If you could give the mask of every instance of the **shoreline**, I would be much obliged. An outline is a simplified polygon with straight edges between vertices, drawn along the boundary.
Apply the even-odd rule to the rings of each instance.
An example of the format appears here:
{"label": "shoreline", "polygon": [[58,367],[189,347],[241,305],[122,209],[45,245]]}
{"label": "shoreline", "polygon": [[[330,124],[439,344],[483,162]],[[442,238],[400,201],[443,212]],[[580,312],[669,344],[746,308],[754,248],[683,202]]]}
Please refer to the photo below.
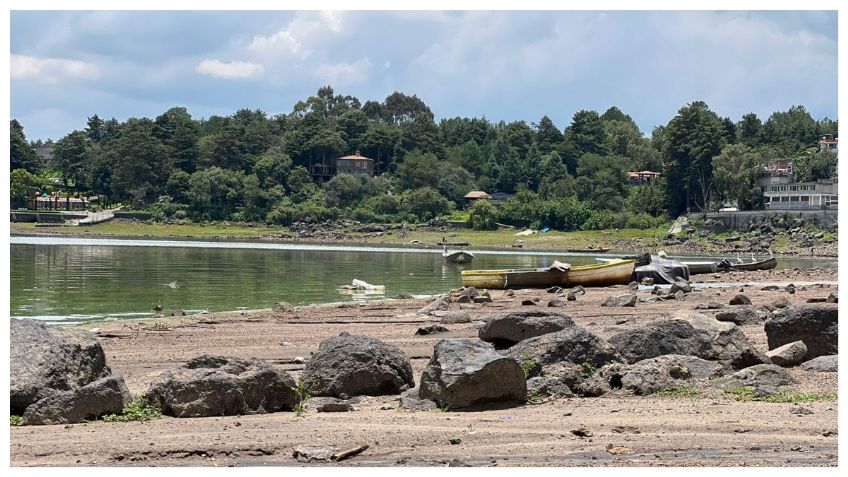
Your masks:
{"label": "shoreline", "polygon": [[[355,411],[342,413],[292,412],[204,418],[160,418],[146,422],[112,423],[100,421],[68,425],[13,427],[11,431],[11,463],[15,466],[131,465],[156,466],[185,465],[203,466],[300,465],[291,455],[297,445],[328,443],[344,447],[369,444],[371,449],[339,466],[377,465],[444,466],[453,461],[476,466],[686,466],[761,465],[833,466],[837,464],[836,401],[827,399],[801,403],[814,413],[799,418],[790,411],[795,404],[738,400],[701,382],[694,397],[637,396],[613,394],[597,398],[561,398],[510,408],[474,412],[398,410],[396,396],[363,397]],[[389,299],[364,302],[306,305],[285,311],[269,309],[236,311],[154,319],[136,319],[79,325],[83,328],[99,327],[97,335],[107,355],[107,366],[124,376],[131,393],[140,394],[163,372],[202,354],[262,359],[299,378],[304,366],[298,357],[309,358],[322,341],[343,332],[370,336],[398,347],[409,357],[416,383],[432,354],[434,344],[444,338],[477,338],[477,324],[496,313],[537,310],[558,311],[603,338],[646,325],[677,309],[689,309],[713,301],[725,304],[740,291],[736,288],[702,288],[685,299],[636,304],[636,308],[603,308],[599,305],[608,297],[628,291],[624,286],[587,289],[587,294],[559,309],[543,307],[546,300],[557,296],[542,290],[491,291],[493,303],[450,305],[450,310],[470,314],[469,323],[446,324],[447,332],[423,336],[415,335],[417,327],[441,323],[439,317],[417,313],[429,299]],[[733,279],[746,284],[744,293],[758,306],[785,299],[798,306],[810,298],[826,297],[838,287],[826,284],[799,286],[801,282],[833,281],[836,269],[812,271],[736,272]],[[838,373],[813,373],[789,367],[790,374],[798,381],[792,392],[836,394]],[[769,349],[762,324],[738,326],[756,348]],[[764,290],[753,283],[778,280],[796,282],[797,293]],[[575,436],[569,430],[586,427],[595,434],[591,440]],[[608,452],[610,445],[630,449],[621,455]],[[522,306],[522,300],[540,298],[538,306]],[[711,274],[695,283],[710,284]],[[639,297],[651,297],[650,291],[638,291]],[[719,310],[700,310],[711,317]],[[461,437],[458,446],[447,442]]]}

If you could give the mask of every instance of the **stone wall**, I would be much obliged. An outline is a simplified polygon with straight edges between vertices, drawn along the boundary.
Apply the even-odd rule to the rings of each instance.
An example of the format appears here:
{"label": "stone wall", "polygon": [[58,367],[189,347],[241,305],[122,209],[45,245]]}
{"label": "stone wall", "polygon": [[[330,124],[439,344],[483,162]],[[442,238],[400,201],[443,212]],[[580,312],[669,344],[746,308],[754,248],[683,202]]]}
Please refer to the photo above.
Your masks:
{"label": "stone wall", "polygon": [[838,210],[834,209],[830,210],[798,210],[794,211],[778,210],[745,211],[733,212],[691,213],[687,216],[689,221],[701,219],[711,219],[718,224],[710,228],[717,232],[732,230],[747,231],[749,225],[752,220],[760,222],[767,218],[784,218],[788,224],[792,219],[803,218],[808,225],[815,225],[824,229],[836,229],[838,221]]}

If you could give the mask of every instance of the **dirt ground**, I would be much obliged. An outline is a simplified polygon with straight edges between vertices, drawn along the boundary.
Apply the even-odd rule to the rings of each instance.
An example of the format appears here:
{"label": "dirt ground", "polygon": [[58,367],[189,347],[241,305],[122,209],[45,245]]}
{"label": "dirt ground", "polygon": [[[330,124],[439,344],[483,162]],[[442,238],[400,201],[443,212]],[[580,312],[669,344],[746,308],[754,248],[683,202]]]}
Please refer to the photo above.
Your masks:
{"label": "dirt ground", "polygon": [[[828,399],[799,404],[812,413],[796,414],[791,403],[742,402],[701,382],[698,397],[648,397],[613,395],[597,398],[560,399],[516,407],[471,412],[398,410],[396,396],[365,397],[356,411],[344,413],[288,412],[260,415],[181,419],[164,417],[147,422],[109,423],[102,421],[71,425],[11,427],[11,465],[16,466],[185,466],[240,466],[301,465],[291,455],[297,445],[324,443],[346,448],[367,444],[371,447],[358,456],[333,465],[354,466],[837,466],[837,401]],[[345,331],[371,336],[398,346],[410,357],[417,382],[438,340],[451,337],[475,337],[478,322],[448,325],[450,332],[428,336],[415,336],[417,327],[439,322],[438,318],[416,316],[425,300],[388,300],[377,302],[302,307],[288,313],[265,310],[196,315],[187,317],[88,324],[87,328],[97,327],[111,369],[123,374],[132,393],[140,395],[158,374],[203,353],[260,358],[280,365],[297,379],[304,365],[293,363],[296,357],[308,358],[321,341]],[[569,315],[576,323],[605,338],[661,318],[665,312],[714,301],[725,304],[742,288],[757,306],[786,297],[795,305],[836,291],[836,269],[806,271],[738,272],[730,275],[693,277],[693,283],[733,282],[731,288],[704,288],[683,300],[639,304],[634,308],[601,308],[600,304],[607,296],[622,293],[622,287],[593,288],[564,308],[552,309]],[[520,305],[522,299],[538,295],[542,308],[551,295],[542,290],[517,290],[513,298],[494,290],[494,304],[462,305],[476,321],[503,311],[532,308]],[[790,372],[798,381],[795,391],[837,394],[837,373],[809,373],[796,368]],[[741,328],[760,350],[768,350],[762,325]],[[763,283],[795,283],[798,293],[761,290]],[[571,432],[583,426],[592,434],[581,438]],[[715,310],[701,310],[710,316]]]}

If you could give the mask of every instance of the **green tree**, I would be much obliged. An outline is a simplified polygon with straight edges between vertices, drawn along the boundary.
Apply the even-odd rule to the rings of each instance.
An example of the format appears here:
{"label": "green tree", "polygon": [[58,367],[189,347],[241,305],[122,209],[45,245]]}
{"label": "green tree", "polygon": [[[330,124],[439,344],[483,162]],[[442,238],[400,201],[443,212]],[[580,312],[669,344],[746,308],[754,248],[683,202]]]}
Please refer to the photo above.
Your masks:
{"label": "green tree", "polygon": [[571,125],[566,130],[565,135],[565,139],[573,144],[576,150],[577,158],[587,153],[603,155],[607,152],[605,145],[606,136],[603,123],[596,111],[581,110],[574,114]]}
{"label": "green tree", "polygon": [[762,122],[755,113],[751,112],[744,115],[739,123],[737,127],[740,142],[750,147],[753,147],[761,144],[762,138]]}
{"label": "green tree", "polygon": [[469,209],[469,219],[468,226],[475,230],[493,230],[497,229],[498,209],[487,199],[480,199],[475,201]]}
{"label": "green tree", "polygon": [[793,106],[784,112],[776,112],[772,114],[763,126],[762,131],[764,143],[781,148],[785,154],[791,154],[797,151],[818,146],[819,135],[818,126],[816,122],[803,106]]}
{"label": "green tree", "polygon": [[190,174],[196,170],[198,158],[198,141],[200,137],[200,127],[184,107],[173,107],[155,119],[154,134],[168,149],[168,154],[172,161],[174,167],[182,170]]}
{"label": "green tree", "polygon": [[454,209],[452,202],[440,195],[438,191],[430,187],[425,187],[421,188],[409,190],[402,193],[400,199],[402,211],[415,216],[420,220],[425,221],[450,212]]}
{"label": "green tree", "polygon": [[763,167],[764,159],[760,153],[743,144],[725,146],[719,155],[713,158],[713,173],[715,178],[716,190],[720,198],[736,203],[740,210],[749,210],[761,208],[763,203],[763,195],[758,183],[758,179],[763,173]]}
{"label": "green tree", "polygon": [[95,115],[87,119],[87,126],[85,130],[88,140],[97,143],[101,141],[104,137],[105,133],[105,123],[96,113]]}
{"label": "green tree", "polygon": [[588,203],[592,208],[600,210],[621,210],[626,193],[627,169],[628,161],[624,158],[616,156],[600,156],[596,154],[585,154],[578,161],[576,184],[578,198]]}
{"label": "green tree", "polygon": [[87,136],[85,132],[77,130],[66,135],[55,144],[53,155],[53,165],[61,174],[63,181],[66,186],[70,186],[72,182],[77,189],[81,188],[80,180],[84,178],[84,172],[87,155]]}
{"label": "green tree", "polygon": [[28,199],[32,199],[39,193],[39,179],[24,168],[14,169],[10,174],[10,195],[12,207],[22,207],[26,205]]}
{"label": "green tree", "polygon": [[23,128],[17,120],[13,119],[10,122],[10,170],[24,169],[32,173],[37,173],[39,168],[39,159],[34,148],[27,142]]}
{"label": "green tree", "polygon": [[663,133],[664,174],[666,178],[668,205],[669,212],[676,216],[694,206],[702,210],[706,210],[712,188],[712,159],[719,154],[724,143],[724,131],[721,119],[702,101],[695,101],[680,109],[675,117],[671,120]]}
{"label": "green tree", "polygon": [[243,193],[243,172],[229,170],[214,166],[213,167],[195,172],[191,176],[189,181],[188,198],[195,217],[216,220],[229,218],[237,206],[241,205]]}
{"label": "green tree", "polygon": [[796,182],[813,182],[820,179],[830,179],[836,176],[838,162],[837,155],[831,152],[816,152],[802,154],[794,159],[793,170],[793,177]]}
{"label": "green tree", "polygon": [[111,184],[114,196],[119,200],[131,199],[135,207],[143,207],[156,201],[159,196],[163,194],[166,182],[171,173],[167,148],[153,135],[154,123],[148,119],[138,119],[132,118],[122,126],[120,136],[111,143],[110,151],[113,155],[114,164]]}

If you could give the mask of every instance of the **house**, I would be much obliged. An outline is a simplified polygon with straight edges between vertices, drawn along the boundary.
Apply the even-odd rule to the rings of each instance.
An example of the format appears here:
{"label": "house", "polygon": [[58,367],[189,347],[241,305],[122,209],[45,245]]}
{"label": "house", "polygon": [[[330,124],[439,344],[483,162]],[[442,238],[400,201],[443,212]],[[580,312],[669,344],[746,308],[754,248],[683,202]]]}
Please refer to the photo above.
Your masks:
{"label": "house", "polygon": [[802,183],[788,182],[771,183],[764,187],[764,198],[766,210],[832,209],[838,208],[838,182],[833,179],[821,179],[815,182],[806,182]]}
{"label": "house", "polygon": [[826,134],[828,135],[823,136],[819,142],[821,152],[829,152],[838,153],[838,138],[837,138],[830,134]]}
{"label": "house", "polygon": [[50,196],[42,196],[28,200],[27,207],[31,209],[44,210],[63,210],[67,211],[82,210],[86,210],[90,205],[90,201],[84,198],[73,198],[61,197],[58,195],[54,195]]}
{"label": "house", "polygon": [[663,175],[659,172],[649,171],[632,171],[628,172],[628,182],[635,184],[642,184],[651,183]]}
{"label": "house", "polygon": [[466,208],[470,207],[472,204],[478,200],[483,199],[491,200],[492,196],[487,193],[483,191],[471,191],[463,197],[464,199],[464,203]]}
{"label": "house", "polygon": [[374,160],[360,155],[358,150],[355,154],[338,158],[335,161],[335,170],[336,174],[344,173],[347,174],[366,174],[370,176],[374,176]]}

